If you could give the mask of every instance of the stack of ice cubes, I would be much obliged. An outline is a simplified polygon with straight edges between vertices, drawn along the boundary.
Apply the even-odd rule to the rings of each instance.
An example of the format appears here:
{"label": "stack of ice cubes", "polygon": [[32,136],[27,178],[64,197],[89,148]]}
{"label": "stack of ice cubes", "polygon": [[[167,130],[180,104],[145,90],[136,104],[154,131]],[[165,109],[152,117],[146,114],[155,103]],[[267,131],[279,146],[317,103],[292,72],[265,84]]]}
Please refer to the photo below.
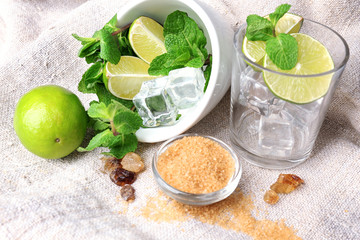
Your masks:
{"label": "stack of ice cubes", "polygon": [[[316,127],[315,122],[317,114],[320,110],[323,99],[321,98],[311,103],[299,105],[284,101],[276,97],[269,89],[266,85],[262,76],[262,72],[257,72],[249,66],[241,73],[240,92],[238,102],[245,107],[256,114],[258,120],[254,122],[248,130],[251,134],[257,135],[257,140],[258,148],[261,153],[269,156],[278,157],[288,156],[289,154],[294,153],[306,145],[309,136],[310,128]],[[243,114],[248,114],[248,110]]]}
{"label": "stack of ice cubes", "polygon": [[196,105],[202,97],[204,93],[205,80],[203,72],[200,68],[194,68],[187,67],[170,71],[169,76],[162,77],[147,81],[143,83],[139,92],[133,99],[134,104],[143,120],[143,125],[147,127],[155,127],[161,125],[172,125],[176,123],[179,112],[179,110],[190,108]]}

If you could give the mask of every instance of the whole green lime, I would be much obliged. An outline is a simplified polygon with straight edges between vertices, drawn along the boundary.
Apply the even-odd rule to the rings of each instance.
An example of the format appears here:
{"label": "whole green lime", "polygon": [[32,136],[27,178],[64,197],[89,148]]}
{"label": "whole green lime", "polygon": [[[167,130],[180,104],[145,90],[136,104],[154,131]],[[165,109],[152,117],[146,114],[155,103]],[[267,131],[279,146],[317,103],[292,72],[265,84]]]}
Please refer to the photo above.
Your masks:
{"label": "whole green lime", "polygon": [[14,128],[22,144],[31,152],[41,157],[49,159],[55,159],[65,157],[79,147],[85,137],[87,125],[87,115],[84,108],[79,99],[74,93],[62,87],[54,85],[45,85],[33,89],[21,97],[16,107],[14,118]]}

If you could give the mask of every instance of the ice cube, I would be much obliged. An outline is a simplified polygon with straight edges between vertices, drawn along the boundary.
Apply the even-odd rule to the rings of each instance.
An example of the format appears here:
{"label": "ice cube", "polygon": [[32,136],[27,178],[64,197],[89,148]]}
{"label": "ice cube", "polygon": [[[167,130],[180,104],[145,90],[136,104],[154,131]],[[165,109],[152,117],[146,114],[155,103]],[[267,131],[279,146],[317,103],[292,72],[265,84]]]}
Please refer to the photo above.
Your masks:
{"label": "ice cube", "polygon": [[264,116],[268,116],[273,113],[278,113],[283,107],[285,103],[284,101],[277,98],[271,92],[266,85],[263,80],[261,72],[254,71],[251,67],[247,67],[241,74],[240,91],[239,103],[251,109],[259,114]]}
{"label": "ice cube", "polygon": [[296,125],[305,126],[310,126],[314,120],[316,120],[319,111],[323,100],[323,98],[318,99],[318,100],[311,103],[305,104],[295,104],[287,102],[284,106],[285,107],[281,110],[280,114],[283,119],[289,120],[293,120]]}
{"label": "ice cube", "polygon": [[260,117],[259,134],[259,145],[264,151],[263,153],[268,155],[275,156],[285,156],[290,154],[294,146],[294,138],[292,130],[292,122],[283,119],[277,114],[272,114],[268,117],[262,116]]}
{"label": "ice cube", "polygon": [[184,109],[189,108],[195,105],[202,97],[204,93],[205,80],[203,72],[200,68],[194,68],[187,67],[183,68],[170,71],[168,81],[166,85],[166,91],[169,95],[175,105],[180,109]]}
{"label": "ice cube", "polygon": [[151,127],[155,127],[161,125],[173,125],[176,121],[178,110],[167,93],[166,94],[165,88],[167,81],[167,77],[163,77],[144,82],[141,87],[140,92],[133,98],[133,102],[138,111],[139,114],[143,120],[144,126]]}

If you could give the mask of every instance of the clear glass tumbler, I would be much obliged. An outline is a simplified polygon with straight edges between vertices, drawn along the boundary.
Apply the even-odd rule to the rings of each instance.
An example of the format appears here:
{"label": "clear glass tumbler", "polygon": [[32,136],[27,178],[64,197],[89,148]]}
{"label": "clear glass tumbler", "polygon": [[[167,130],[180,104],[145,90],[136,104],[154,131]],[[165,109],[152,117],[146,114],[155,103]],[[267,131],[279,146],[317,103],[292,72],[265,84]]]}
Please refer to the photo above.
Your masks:
{"label": "clear glass tumbler", "polygon": [[[303,162],[309,157],[335,90],[349,57],[349,49],[345,40],[335,31],[319,23],[305,19],[299,32],[307,34],[319,41],[327,48],[334,62],[334,70],[312,75],[294,75],[286,74],[267,69],[253,62],[242,53],[242,46],[246,30],[246,24],[242,25],[235,34],[234,39],[235,52],[232,71],[231,94],[231,117],[230,121],[231,141],[234,148],[246,161],[261,167],[275,169],[284,169],[293,167]],[[328,75],[331,79],[329,90],[322,98],[307,104],[296,104],[280,99],[273,95],[264,82],[263,76],[265,72],[294,78],[298,81],[311,78],[315,79]]]}

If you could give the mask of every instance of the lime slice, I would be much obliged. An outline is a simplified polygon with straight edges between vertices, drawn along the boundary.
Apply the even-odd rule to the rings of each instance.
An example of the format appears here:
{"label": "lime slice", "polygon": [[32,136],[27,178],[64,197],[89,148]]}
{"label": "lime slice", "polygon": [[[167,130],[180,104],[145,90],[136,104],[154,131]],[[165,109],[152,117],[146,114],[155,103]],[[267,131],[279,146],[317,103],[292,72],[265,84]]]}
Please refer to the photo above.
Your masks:
{"label": "lime slice", "polygon": [[[283,33],[295,33],[299,32],[303,22],[303,18],[300,16],[294,14],[288,13],[286,13],[278,22],[275,27],[275,32],[276,34]],[[265,55],[265,42],[263,41],[249,41],[245,36],[243,43],[242,50],[245,55],[246,56],[252,61],[260,65],[264,64],[263,63],[263,58]],[[269,19],[269,17],[265,15],[265,18]]]}
{"label": "lime slice", "polygon": [[163,27],[158,23],[154,20],[150,18],[142,16],[138,18],[131,24],[129,32],[129,40],[132,47],[135,53],[142,59],[146,62],[150,64],[155,57],[164,53],[166,53],[165,45],[164,44]]}
{"label": "lime slice", "polygon": [[106,65],[104,71],[106,76],[103,80],[105,85],[112,94],[117,97],[130,100],[139,92],[142,84],[145,81],[157,78],[157,76],[150,76],[148,73],[149,64],[148,64],[139,58],[131,56],[122,56],[118,64],[115,65],[109,62]]}
{"label": "lime slice", "polygon": [[247,56],[251,61],[256,63],[260,65],[262,65],[263,58],[265,54],[265,49],[266,43],[263,41],[249,41],[245,36],[243,43],[242,50],[245,56]]}
{"label": "lime slice", "polygon": [[[275,32],[277,36],[280,33],[285,33],[289,34],[294,33],[298,33],[301,27],[303,22],[303,18],[300,16],[291,13],[287,13],[281,18],[280,18],[275,27]],[[268,18],[269,19],[267,15],[266,18]]]}
{"label": "lime slice", "polygon": [[[318,99],[325,95],[328,90],[332,78],[332,74],[329,74],[317,77],[293,77],[281,75],[267,71],[263,72],[264,81],[272,92],[278,97],[291,102],[301,104],[309,103]],[[322,73],[330,70],[334,68],[334,63],[326,47],[320,43],[320,42],[305,34],[297,33],[293,33],[292,36],[298,41],[298,62],[294,68],[290,70],[282,70],[273,63],[266,54],[264,58],[264,67],[279,72],[296,75],[310,75]]]}

